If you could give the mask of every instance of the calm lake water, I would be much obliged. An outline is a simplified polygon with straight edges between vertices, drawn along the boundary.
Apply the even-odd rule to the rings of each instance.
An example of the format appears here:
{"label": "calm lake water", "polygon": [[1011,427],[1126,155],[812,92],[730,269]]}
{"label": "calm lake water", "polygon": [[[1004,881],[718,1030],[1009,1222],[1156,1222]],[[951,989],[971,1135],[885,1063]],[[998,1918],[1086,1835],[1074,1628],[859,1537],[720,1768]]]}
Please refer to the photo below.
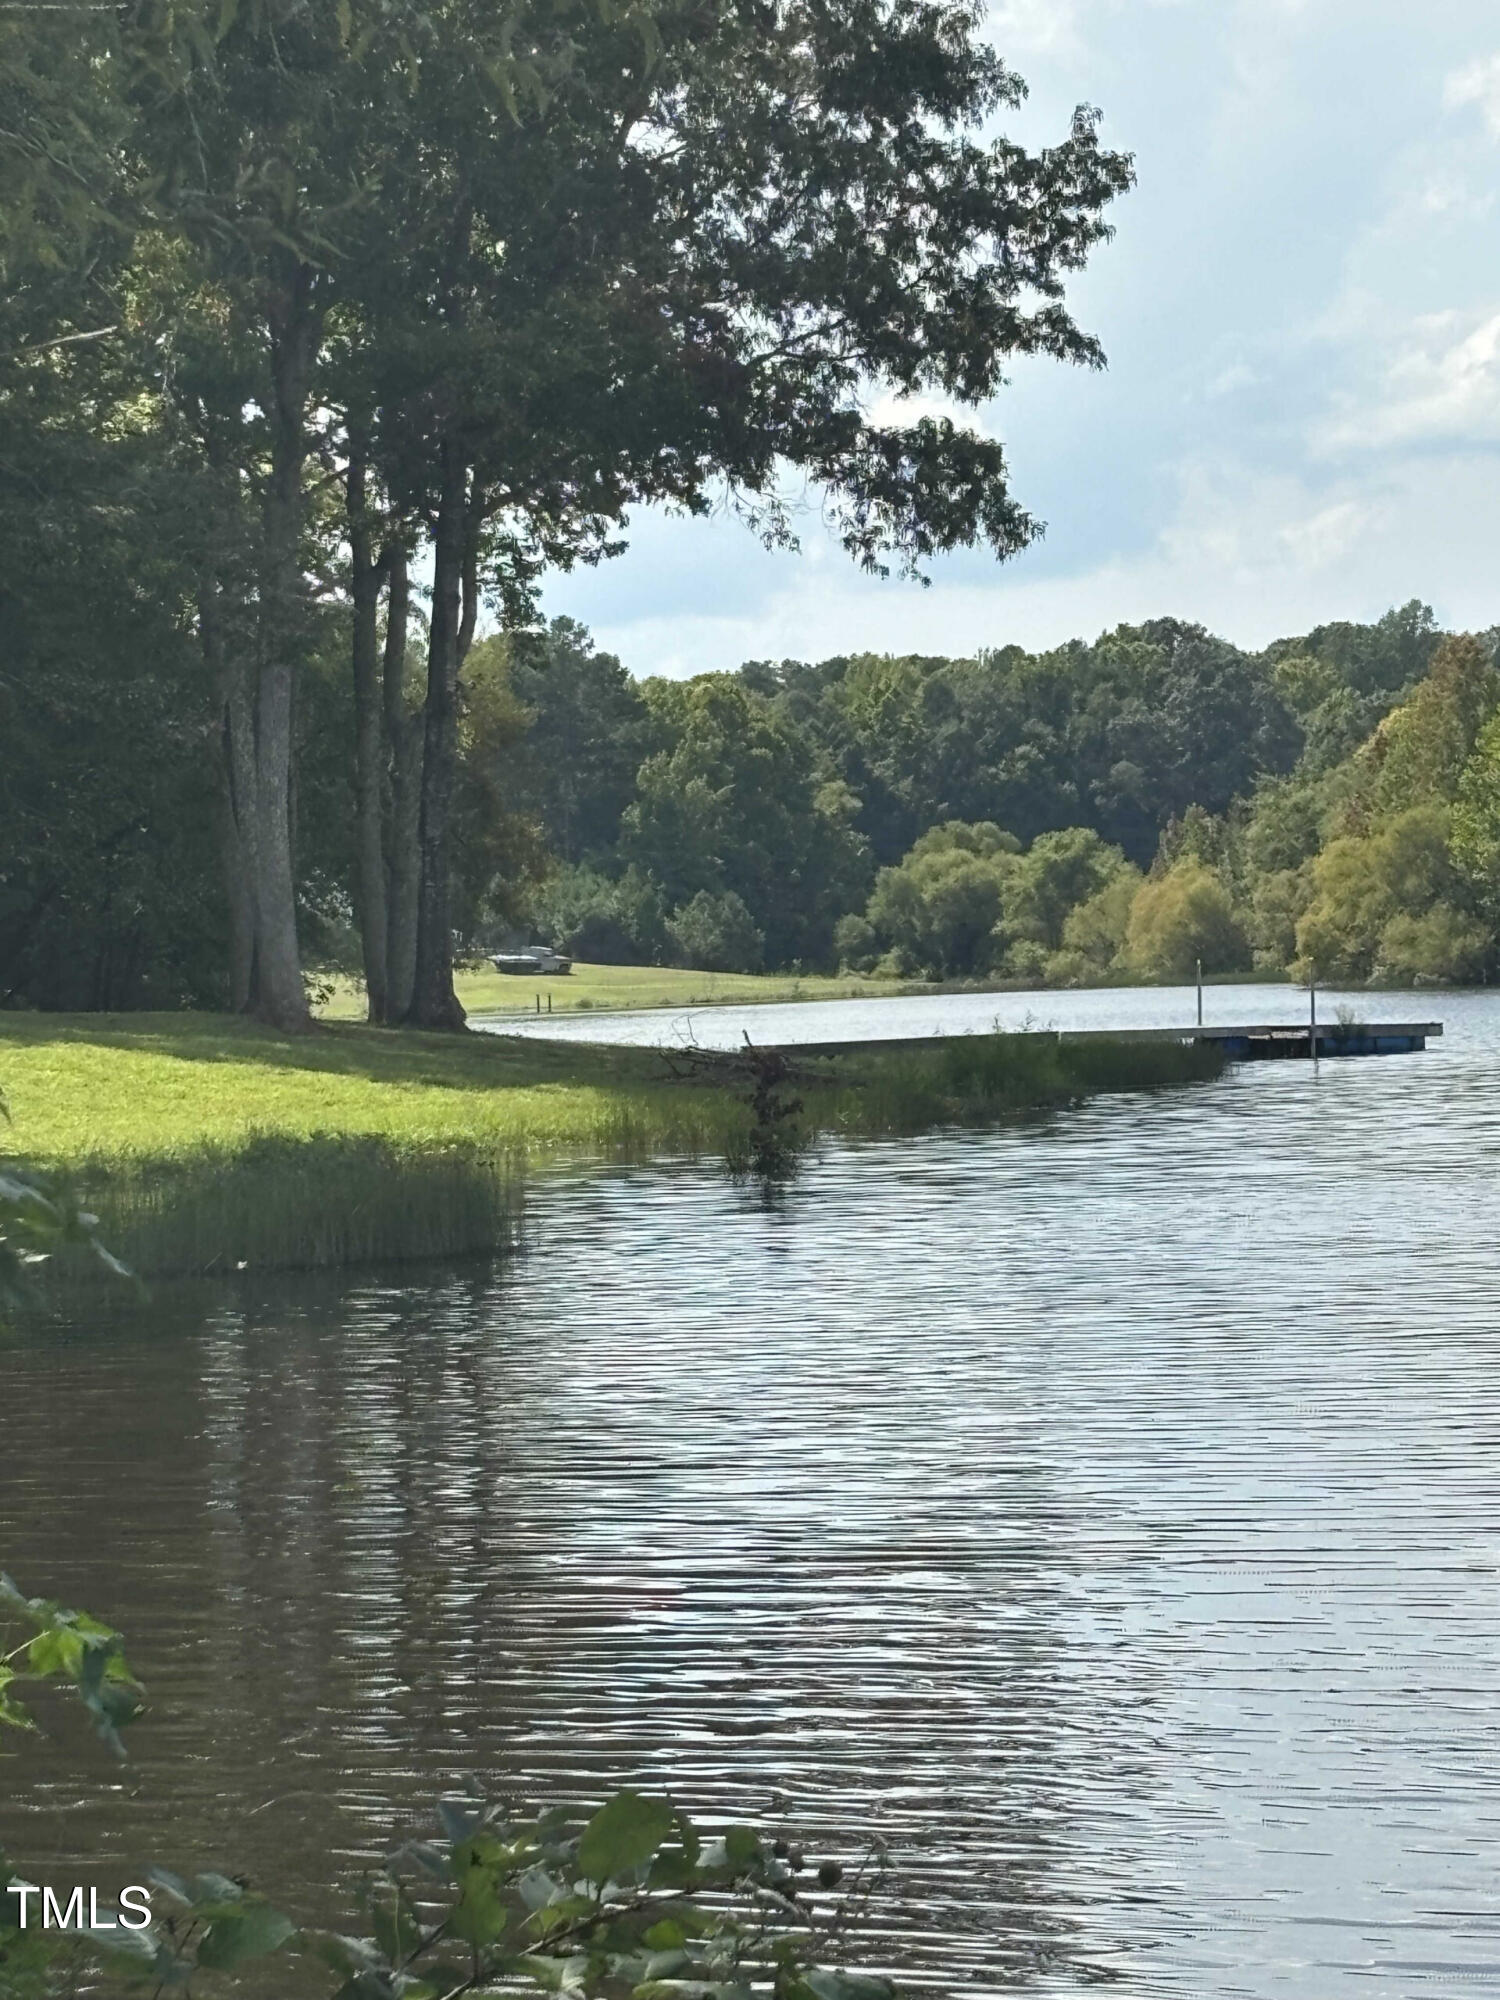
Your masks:
{"label": "calm lake water", "polygon": [[[1486,995],[1361,996],[1367,1017],[1445,1019],[1448,1032],[1425,1056],[1242,1067],[1208,1087],[1108,1100],[1019,1129],[825,1150],[774,1206],[706,1164],[595,1173],[538,1189],[528,1255],[509,1265],[163,1290],[144,1310],[111,1298],[88,1323],[11,1342],[0,1359],[0,1559],[19,1579],[118,1621],[154,1698],[124,1775],[44,1752],[41,1806],[0,1799],[0,1841],[65,1881],[128,1856],[243,1868],[277,1892],[332,1853],[352,1873],[468,1769],[541,1804],[644,1778],[705,1816],[786,1814],[820,1851],[851,1852],[876,1828],[898,1859],[862,1954],[918,1992],[1075,1994],[1112,1977],[1133,1995],[1396,1996],[1500,1991],[1500,1091],[1500,1002]],[[1255,988],[1264,1018],[1298,1018],[1299,995]]]}
{"label": "calm lake water", "polygon": [[[611,1014],[587,1011],[548,1015],[475,1015],[471,1024],[476,1030],[549,1039],[670,1047],[693,1043],[706,1048],[739,1048],[746,1037],[764,1046],[861,1039],[872,1041],[1052,1028],[1093,1030],[1190,1026],[1196,1019],[1196,989],[1155,987],[1080,991],[939,994],[813,1002],[650,1009]],[[1204,988],[1205,1025],[1307,1024],[1310,1004],[1307,992],[1281,983]],[[1415,994],[1319,992],[1316,1003],[1320,1022],[1333,1023],[1341,1008],[1363,1020],[1411,1021],[1442,1018],[1451,995],[1427,991]]]}

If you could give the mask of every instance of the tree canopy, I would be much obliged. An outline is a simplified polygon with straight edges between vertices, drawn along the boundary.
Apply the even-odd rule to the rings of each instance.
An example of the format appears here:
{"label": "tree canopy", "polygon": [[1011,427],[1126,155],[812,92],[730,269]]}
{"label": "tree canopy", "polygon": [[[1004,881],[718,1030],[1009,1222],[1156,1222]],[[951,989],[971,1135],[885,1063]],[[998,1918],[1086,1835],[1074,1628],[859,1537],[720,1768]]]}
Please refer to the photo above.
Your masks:
{"label": "tree canopy", "polygon": [[[938,552],[978,542],[1003,559],[1038,527],[1010,487],[1003,446],[961,414],[991,399],[1017,353],[1097,367],[1101,346],[1071,318],[1065,295],[1132,174],[1086,109],[1038,152],[995,131],[1025,92],[963,0],[523,0],[518,10],[360,0],[312,11],[291,0],[135,0],[84,23],[23,11],[0,27],[0,253],[9,290],[0,314],[1,529],[25,512],[39,477],[66,536],[110,490],[114,531],[149,552],[156,615],[199,655],[196,690],[179,712],[218,781],[228,999],[291,1028],[306,1022],[301,780],[304,691],[342,626],[353,696],[344,709],[354,826],[344,872],[375,1016],[457,1026],[452,940],[478,907],[455,846],[473,833],[462,795],[467,665],[483,611],[522,629],[545,569],[608,556],[634,503],[656,500],[698,512],[723,498],[771,544],[796,538],[789,491],[810,481],[846,550],[863,566],[914,571]],[[631,806],[618,745],[606,765],[548,781],[564,858],[581,863]],[[27,630],[67,623],[66,587],[43,567]],[[767,949],[822,949],[832,921],[808,908]],[[784,810],[839,821],[838,769],[820,752],[826,804]],[[149,499],[159,473],[182,499],[173,523]],[[916,394],[940,396],[952,415],[899,414]],[[560,739],[531,763],[532,777],[567,753]]]}

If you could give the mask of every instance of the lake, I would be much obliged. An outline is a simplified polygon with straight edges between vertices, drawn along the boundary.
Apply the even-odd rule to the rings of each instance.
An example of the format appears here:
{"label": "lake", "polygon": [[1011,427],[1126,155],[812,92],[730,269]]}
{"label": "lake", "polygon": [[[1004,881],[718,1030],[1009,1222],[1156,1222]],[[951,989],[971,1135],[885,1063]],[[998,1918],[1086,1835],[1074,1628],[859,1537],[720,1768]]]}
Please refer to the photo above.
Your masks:
{"label": "lake", "polygon": [[[775,1201],[699,1162],[555,1177],[535,1189],[525,1257],[493,1265],[162,1288],[146,1308],[108,1294],[84,1322],[11,1340],[0,1373],[0,1562],[20,1580],[120,1623],[153,1699],[123,1772],[43,1751],[40,1799],[0,1802],[0,1842],[56,1878],[127,1856],[244,1869],[275,1894],[332,1856],[351,1875],[469,1769],[539,1805],[645,1780],[703,1816],[786,1816],[816,1853],[852,1854],[872,1829],[892,1843],[896,1869],[860,1953],[914,1993],[1073,1994],[1112,1978],[1133,1995],[1358,1996],[1500,1992],[1500,1090],[1500,999],[1434,993],[1357,996],[1365,1018],[1444,1019],[1447,1037],[1416,1057],[1245,1066],[1204,1087],[1112,1099],[1001,1131],[825,1148]],[[1276,1018],[1300,1019],[1305,995],[1255,988],[1206,994],[1208,1020]],[[1055,1021],[1090,996],[959,996]],[[1111,1019],[1133,1026],[1163,995],[1109,994]]]}
{"label": "lake", "polygon": [[[1043,992],[987,992],[637,1010],[615,1013],[582,1011],[533,1016],[475,1014],[470,1024],[475,1030],[532,1038],[662,1047],[740,1048],[746,1037],[762,1046],[862,1039],[872,1041],[1045,1029],[1088,1030],[1189,1027],[1196,1021],[1196,989],[1155,987]],[[1204,1025],[1307,1025],[1310,1008],[1308,992],[1279,982],[1204,987]],[[1329,991],[1317,994],[1318,1021],[1331,1025],[1342,1011],[1360,1020],[1415,1021],[1441,1017],[1452,994]]]}

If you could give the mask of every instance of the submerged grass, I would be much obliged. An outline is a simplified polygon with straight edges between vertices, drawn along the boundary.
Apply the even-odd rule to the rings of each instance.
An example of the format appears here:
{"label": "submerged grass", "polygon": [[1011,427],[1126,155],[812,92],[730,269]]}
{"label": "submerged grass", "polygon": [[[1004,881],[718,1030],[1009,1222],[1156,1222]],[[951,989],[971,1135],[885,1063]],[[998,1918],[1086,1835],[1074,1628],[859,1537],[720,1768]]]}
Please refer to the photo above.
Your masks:
{"label": "submerged grass", "polygon": [[[75,1187],[99,1214],[108,1241],[144,1275],[345,1263],[501,1251],[518,1241],[528,1172],[544,1161],[716,1155],[737,1163],[757,1157],[750,1085],[742,1059],[477,1036],[429,1036],[332,1024],[292,1039],[233,1017],[189,1016],[0,1016],[0,1077],[15,1120],[8,1139],[14,1151]],[[1216,1074],[1214,1051],[1176,1044],[1061,1042],[1053,1035],[1010,1035],[935,1042],[930,1048],[874,1051],[795,1063],[788,1086],[802,1102],[793,1142],[804,1147],[823,1135],[896,1134],[1056,1107],[1098,1092],[1160,1087]]]}

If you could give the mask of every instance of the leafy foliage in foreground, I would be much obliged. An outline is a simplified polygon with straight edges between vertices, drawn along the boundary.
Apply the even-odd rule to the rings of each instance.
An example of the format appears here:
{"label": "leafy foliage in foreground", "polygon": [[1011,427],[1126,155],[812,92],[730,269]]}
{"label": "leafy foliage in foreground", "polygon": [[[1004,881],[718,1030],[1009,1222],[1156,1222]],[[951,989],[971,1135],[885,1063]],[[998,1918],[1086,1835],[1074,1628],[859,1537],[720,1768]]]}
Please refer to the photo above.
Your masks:
{"label": "leafy foliage in foreground", "polygon": [[102,1741],[118,1756],[125,1755],[119,1731],[140,1712],[144,1691],[125,1661],[120,1634],[87,1613],[69,1609],[51,1600],[26,1597],[9,1577],[0,1572],[0,1634],[18,1626],[29,1635],[0,1656],[0,1724],[30,1730],[35,1724],[13,1691],[31,1681],[71,1687],[85,1706]]}
{"label": "leafy foliage in foreground", "polygon": [[[127,1269],[105,1247],[97,1234],[97,1217],[82,1208],[69,1190],[53,1187],[22,1167],[0,1161],[0,1314],[30,1300],[29,1273],[60,1249],[70,1245],[85,1245],[104,1265],[118,1275],[129,1276]],[[0,1118],[9,1118],[5,1100],[0,1096]],[[0,1678],[0,1715],[3,1711],[3,1682]]]}
{"label": "leafy foliage in foreground", "polygon": [[[284,1951],[332,1975],[331,2000],[457,2000],[460,1995],[514,1993],[519,1986],[613,2000],[892,2000],[891,1982],[818,1963],[840,1949],[846,1927],[880,1877],[880,1855],[874,1851],[842,1894],[843,1870],[832,1861],[808,1872],[799,1850],[740,1825],[706,1838],[665,1799],[625,1789],[584,1822],[563,1809],[520,1823],[481,1795],[440,1804],[441,1837],[398,1848],[362,1896],[358,1931],[301,1928],[243,1881],[212,1871],[187,1878],[155,1865],[142,1872],[153,1893],[153,1921],[143,1929],[18,1929],[13,1898],[0,1918],[0,2000],[48,1992],[48,1969],[78,1973],[88,1967],[159,1993],[204,1990],[203,1974],[221,1991],[257,1962]],[[0,1856],[0,1881],[18,1880]]]}
{"label": "leafy foliage in foreground", "polygon": [[[843,1870],[833,1861],[808,1872],[799,1849],[739,1825],[707,1838],[664,1798],[626,1789],[589,1817],[558,1808],[533,1821],[518,1820],[474,1784],[466,1798],[439,1802],[440,1838],[403,1843],[364,1890],[357,1932],[303,1928],[238,1877],[211,1871],[187,1877],[154,1865],[133,1874],[152,1891],[151,1921],[133,1929],[92,1908],[52,1927],[23,1920],[28,1901],[9,1892],[28,1881],[0,1852],[0,2000],[45,2000],[95,1973],[161,1994],[202,1992],[204,1973],[235,1987],[242,1971],[278,1952],[294,1953],[338,1983],[325,1986],[333,2000],[457,2000],[460,1995],[514,1993],[520,1986],[613,2000],[893,2000],[888,1980],[828,1968],[817,1961],[839,1954],[846,1929],[880,1878],[884,1851],[876,1845],[842,1894]],[[0,1659],[0,1724],[28,1731],[32,1720],[8,1692],[20,1680],[75,1689],[108,1747],[124,1756],[119,1732],[140,1713],[144,1691],[125,1661],[120,1635],[89,1614],[25,1594],[0,1574],[0,1633],[19,1625],[26,1636]]]}

